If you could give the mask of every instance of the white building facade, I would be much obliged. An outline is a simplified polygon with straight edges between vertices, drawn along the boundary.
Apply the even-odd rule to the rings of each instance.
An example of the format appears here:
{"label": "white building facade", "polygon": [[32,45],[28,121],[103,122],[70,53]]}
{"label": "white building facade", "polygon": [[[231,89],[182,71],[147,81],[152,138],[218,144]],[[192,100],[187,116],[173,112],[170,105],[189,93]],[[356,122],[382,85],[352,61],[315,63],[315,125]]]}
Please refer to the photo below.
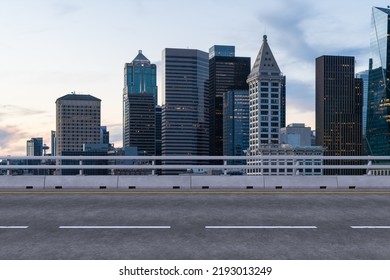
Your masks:
{"label": "white building facade", "polygon": [[[249,100],[250,104],[249,113],[249,127],[250,127],[248,155],[258,155],[260,147],[266,145],[280,145],[280,128],[285,127],[286,105],[286,78],[280,70],[267,41],[267,36],[264,35],[262,44],[253,67],[247,81],[249,85]],[[255,165],[259,163],[256,161],[248,160],[248,164]],[[253,175],[258,174],[253,170],[248,170],[248,174]]]}
{"label": "white building facade", "polygon": [[250,115],[250,136],[249,151],[250,155],[256,155],[258,150],[261,145],[270,145],[280,144],[280,128],[285,126],[285,113],[286,109],[285,102],[285,83],[286,79],[281,72],[269,46],[267,40],[267,36],[263,36],[263,43],[247,81],[249,85]]}

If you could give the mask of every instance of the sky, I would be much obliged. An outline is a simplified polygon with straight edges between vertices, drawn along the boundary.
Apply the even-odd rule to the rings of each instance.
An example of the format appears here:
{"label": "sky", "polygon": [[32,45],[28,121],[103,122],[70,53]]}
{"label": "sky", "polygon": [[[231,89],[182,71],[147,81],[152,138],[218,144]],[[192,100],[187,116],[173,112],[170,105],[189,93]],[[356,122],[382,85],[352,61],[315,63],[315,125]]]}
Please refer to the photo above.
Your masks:
{"label": "sky", "polygon": [[359,1],[343,0],[185,0],[0,0],[0,155],[26,155],[26,140],[35,137],[43,137],[46,144],[50,147],[50,131],[55,129],[55,103],[58,98],[74,91],[81,94],[90,94],[102,100],[102,123],[110,132],[110,141],[117,147],[122,147],[122,97],[124,81],[124,64],[133,61],[139,50],[158,67],[159,95],[161,94],[161,61],[163,48],[188,48],[206,51],[213,45],[235,45],[236,56],[251,57],[252,66],[261,46],[263,34],[267,34],[269,44],[280,68],[287,80],[286,94],[287,98],[286,123],[303,123],[315,130],[315,58],[324,55],[341,55],[354,56],[356,60],[355,71],[359,72],[368,69],[371,11],[373,6],[386,7],[390,2],[370,0]]}

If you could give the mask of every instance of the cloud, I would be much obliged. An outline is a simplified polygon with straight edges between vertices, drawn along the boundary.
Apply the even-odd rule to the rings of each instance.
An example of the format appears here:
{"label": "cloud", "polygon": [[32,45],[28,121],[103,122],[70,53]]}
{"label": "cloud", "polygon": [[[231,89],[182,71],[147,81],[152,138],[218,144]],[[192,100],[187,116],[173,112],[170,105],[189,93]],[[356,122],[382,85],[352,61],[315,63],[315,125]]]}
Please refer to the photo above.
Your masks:
{"label": "cloud", "polygon": [[281,70],[286,77],[287,83],[286,88],[287,108],[287,122],[300,122],[308,124],[313,122],[307,117],[313,115],[314,111],[314,92],[315,74],[314,59],[317,54],[317,50],[310,45],[305,38],[305,31],[302,23],[304,19],[310,18],[317,13],[312,4],[301,1],[294,1],[294,4],[287,0],[269,3],[267,9],[258,10],[257,19],[258,23],[265,27],[269,45]]}
{"label": "cloud", "polygon": [[23,144],[23,139],[27,139],[27,133],[15,126],[7,126],[3,127],[0,127],[0,154],[5,155],[19,153],[23,150],[25,149],[25,144]]}
{"label": "cloud", "polygon": [[292,120],[301,119],[301,122],[311,122],[315,112],[315,58],[324,55],[334,55],[355,56],[357,63],[354,71],[358,72],[367,69],[368,65],[369,49],[369,10],[367,10],[367,18],[357,22],[355,13],[345,13],[347,7],[341,5],[338,10],[333,9],[339,3],[334,0],[328,0],[336,5],[325,2],[316,2],[301,0],[282,0],[269,2],[263,9],[257,11],[256,17],[259,27],[265,28],[268,36],[268,41],[281,70],[287,78],[287,118]]}
{"label": "cloud", "polygon": [[276,3],[268,9],[260,11],[258,15],[258,21],[263,25],[270,39],[286,54],[286,59],[290,58],[307,60],[307,58],[314,53],[313,49],[305,42],[303,35],[304,34],[301,26],[302,20],[312,15],[313,11],[311,4],[300,2],[296,2],[291,6],[290,1],[284,0],[286,1],[280,1]]}
{"label": "cloud", "polygon": [[103,120],[102,125],[108,126],[107,127],[108,132],[109,130],[110,136],[110,143],[114,143],[116,147],[121,146],[122,146],[123,128],[123,127],[122,123],[116,123],[106,124]]}
{"label": "cloud", "polygon": [[47,113],[47,111],[29,108],[27,108],[15,105],[0,105],[0,121],[8,120],[7,119],[8,117],[21,116],[25,117],[35,115],[43,114]]}

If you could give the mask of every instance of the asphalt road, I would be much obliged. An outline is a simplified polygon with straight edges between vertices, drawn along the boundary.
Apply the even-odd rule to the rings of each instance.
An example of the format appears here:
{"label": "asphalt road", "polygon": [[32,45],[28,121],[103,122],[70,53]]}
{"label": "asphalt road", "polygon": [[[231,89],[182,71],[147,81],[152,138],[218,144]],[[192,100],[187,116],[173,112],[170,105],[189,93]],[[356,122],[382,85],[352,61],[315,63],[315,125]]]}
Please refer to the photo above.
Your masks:
{"label": "asphalt road", "polygon": [[108,192],[87,194],[77,193],[0,193],[0,259],[45,259],[110,259],[114,260],[125,259],[283,259],[305,260],[316,259],[390,259],[390,193],[282,193],[209,193],[205,194],[180,192],[176,193],[112,193]]}

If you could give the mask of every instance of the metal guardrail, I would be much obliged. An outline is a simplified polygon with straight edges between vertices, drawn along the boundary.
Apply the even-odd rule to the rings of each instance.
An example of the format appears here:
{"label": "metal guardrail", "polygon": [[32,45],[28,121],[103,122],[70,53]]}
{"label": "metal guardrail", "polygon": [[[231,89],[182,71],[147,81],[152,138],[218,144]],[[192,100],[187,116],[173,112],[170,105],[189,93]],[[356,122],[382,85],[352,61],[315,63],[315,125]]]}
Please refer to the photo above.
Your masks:
{"label": "metal guardrail", "polygon": [[[111,170],[151,170],[153,175],[158,170],[192,170],[196,169],[209,170],[221,170],[225,175],[230,171],[238,170],[269,169],[292,169],[294,176],[298,170],[307,169],[314,169],[323,171],[328,169],[341,170],[349,170],[353,169],[360,170],[365,170],[367,175],[371,175],[371,170],[379,170],[390,172],[390,156],[305,156],[273,155],[264,155],[260,156],[0,156],[0,171],[5,170],[7,175],[11,175],[11,170],[62,170],[66,169],[79,170],[82,175],[84,170],[93,169],[100,170],[104,169]],[[232,161],[247,161],[247,164],[227,164]],[[106,161],[107,164],[93,164],[94,161]],[[221,164],[203,164],[206,162],[215,162],[220,160]],[[66,164],[62,161],[73,161],[72,163]],[[324,164],[324,161],[330,161],[330,164]],[[339,164],[334,164],[333,160],[341,163]],[[194,162],[199,162],[199,164],[194,164]],[[180,164],[176,163],[180,160]]]}
{"label": "metal guardrail", "polygon": [[390,156],[319,156],[317,155],[313,156],[301,155],[303,156],[291,155],[266,155],[244,156],[190,156],[192,155],[184,156],[14,156],[8,155],[4,156],[0,155],[0,160],[56,160],[60,159],[65,160],[92,160],[96,159],[109,160],[144,160],[148,161],[155,160],[185,160],[189,161],[194,160],[250,160],[273,159],[302,159],[337,160],[361,160],[372,161],[376,160],[381,161],[390,161]]}

